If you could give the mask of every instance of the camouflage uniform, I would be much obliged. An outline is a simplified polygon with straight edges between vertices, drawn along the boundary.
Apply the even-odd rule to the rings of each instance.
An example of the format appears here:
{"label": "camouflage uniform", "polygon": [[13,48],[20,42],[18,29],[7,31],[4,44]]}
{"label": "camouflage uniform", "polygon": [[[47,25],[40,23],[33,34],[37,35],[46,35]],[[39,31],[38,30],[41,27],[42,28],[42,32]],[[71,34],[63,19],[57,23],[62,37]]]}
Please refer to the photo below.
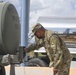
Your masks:
{"label": "camouflage uniform", "polygon": [[38,39],[36,36],[37,42],[36,40],[36,44],[33,44],[28,47],[28,52],[32,50],[39,49],[40,47],[44,47],[50,60],[50,62],[49,67],[53,67],[54,69],[58,69],[58,73],[57,71],[56,75],[69,75],[70,66],[71,60],[71,55],[69,51],[66,47],[65,43],[63,41],[58,35],[51,31],[46,30],[45,33],[45,38],[43,39]]}

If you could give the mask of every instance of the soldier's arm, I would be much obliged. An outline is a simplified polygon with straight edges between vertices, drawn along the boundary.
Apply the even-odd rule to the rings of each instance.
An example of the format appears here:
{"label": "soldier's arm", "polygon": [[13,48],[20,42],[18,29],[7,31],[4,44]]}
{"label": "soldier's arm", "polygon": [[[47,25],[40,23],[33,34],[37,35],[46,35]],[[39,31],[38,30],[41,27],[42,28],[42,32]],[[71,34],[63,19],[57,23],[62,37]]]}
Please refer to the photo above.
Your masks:
{"label": "soldier's arm", "polygon": [[51,48],[53,49],[54,53],[54,59],[53,60],[54,64],[54,68],[57,68],[62,60],[62,56],[63,52],[62,52],[60,40],[59,40],[58,36],[52,36],[51,41]]}
{"label": "soldier's arm", "polygon": [[34,50],[38,50],[41,46],[41,45],[36,44],[32,44],[30,45],[26,48],[26,52],[29,52]]}
{"label": "soldier's arm", "polygon": [[36,43],[34,43],[28,46],[25,51],[28,52],[35,50],[37,50],[41,47],[43,46],[43,41],[39,39],[36,37],[35,38]]}

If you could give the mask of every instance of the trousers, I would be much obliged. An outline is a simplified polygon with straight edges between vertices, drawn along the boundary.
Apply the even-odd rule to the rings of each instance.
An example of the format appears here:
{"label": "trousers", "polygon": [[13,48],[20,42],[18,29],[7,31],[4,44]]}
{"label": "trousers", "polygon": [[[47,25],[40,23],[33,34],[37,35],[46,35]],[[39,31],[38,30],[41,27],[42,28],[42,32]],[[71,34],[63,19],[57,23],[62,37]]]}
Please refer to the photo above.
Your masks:
{"label": "trousers", "polygon": [[69,75],[70,71],[70,67],[71,61],[70,61],[67,63],[61,64],[63,65],[59,67],[61,68],[59,68],[57,73],[53,75]]}

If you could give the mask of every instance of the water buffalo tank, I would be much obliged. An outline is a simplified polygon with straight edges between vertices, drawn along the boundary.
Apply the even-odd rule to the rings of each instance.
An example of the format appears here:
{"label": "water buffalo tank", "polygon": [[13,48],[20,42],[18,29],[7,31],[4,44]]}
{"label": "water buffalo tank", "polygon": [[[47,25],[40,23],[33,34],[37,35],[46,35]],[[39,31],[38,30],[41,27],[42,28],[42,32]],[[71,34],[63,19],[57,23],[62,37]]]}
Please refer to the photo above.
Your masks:
{"label": "water buffalo tank", "polygon": [[18,45],[19,47],[20,35],[20,26],[19,17],[17,12],[13,4],[6,2],[7,3],[2,2],[1,4],[0,2],[0,55],[11,54],[15,54],[17,50]]}

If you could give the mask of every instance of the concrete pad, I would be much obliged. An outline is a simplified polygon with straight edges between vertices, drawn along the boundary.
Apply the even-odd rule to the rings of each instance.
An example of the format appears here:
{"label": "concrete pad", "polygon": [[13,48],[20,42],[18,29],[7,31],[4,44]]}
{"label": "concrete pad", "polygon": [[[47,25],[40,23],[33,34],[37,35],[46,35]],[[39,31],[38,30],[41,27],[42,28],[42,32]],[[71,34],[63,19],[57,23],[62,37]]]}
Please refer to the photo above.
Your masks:
{"label": "concrete pad", "polygon": [[[53,69],[52,68],[44,67],[15,67],[15,71],[16,71],[15,75],[53,75],[53,70],[52,72]],[[70,75],[76,75],[76,68],[71,68],[70,71]],[[5,67],[6,69],[6,75],[10,75],[10,66]]]}

